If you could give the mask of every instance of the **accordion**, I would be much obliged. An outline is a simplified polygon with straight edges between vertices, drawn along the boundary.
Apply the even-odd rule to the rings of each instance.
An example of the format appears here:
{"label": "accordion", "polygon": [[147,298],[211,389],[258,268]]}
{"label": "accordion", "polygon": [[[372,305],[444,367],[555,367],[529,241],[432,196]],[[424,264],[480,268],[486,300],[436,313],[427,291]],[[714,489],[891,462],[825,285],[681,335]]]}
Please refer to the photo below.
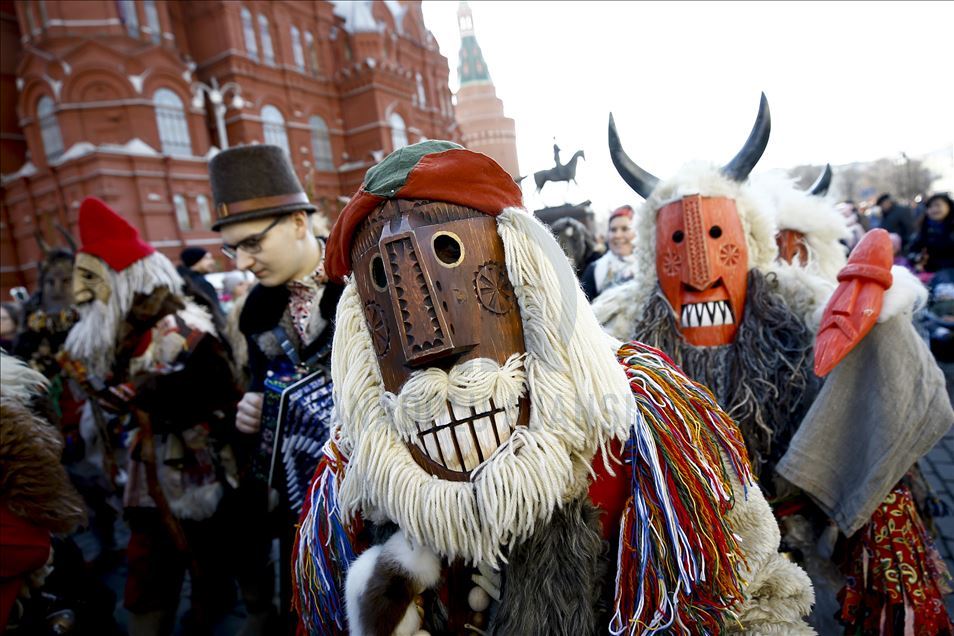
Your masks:
{"label": "accordion", "polygon": [[256,477],[282,492],[291,512],[297,516],[301,510],[309,484],[322,453],[322,447],[328,438],[333,406],[331,377],[326,369],[321,368],[304,374],[296,369],[273,373],[266,379],[262,421],[261,446],[253,468]]}

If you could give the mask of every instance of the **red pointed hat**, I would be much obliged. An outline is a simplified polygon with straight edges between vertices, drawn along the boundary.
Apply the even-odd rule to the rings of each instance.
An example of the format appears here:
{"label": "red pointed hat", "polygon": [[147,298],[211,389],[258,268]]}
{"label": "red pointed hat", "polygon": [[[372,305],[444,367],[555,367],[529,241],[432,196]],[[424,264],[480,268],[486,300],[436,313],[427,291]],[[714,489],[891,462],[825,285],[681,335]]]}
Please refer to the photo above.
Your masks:
{"label": "red pointed hat", "polygon": [[80,252],[89,254],[103,260],[115,271],[120,272],[133,263],[156,252],[154,248],[142,240],[137,230],[102,201],[95,197],[86,197],[81,204],[79,214],[79,231],[81,242]]}
{"label": "red pointed hat", "polygon": [[327,241],[325,261],[326,274],[338,281],[351,272],[351,245],[353,237],[363,220],[382,202],[391,199],[423,199],[451,203],[473,208],[491,216],[498,216],[506,207],[522,207],[522,193],[512,177],[491,158],[480,153],[468,150],[455,143],[437,140],[429,140],[398,149],[368,171],[361,187],[340,214]]}

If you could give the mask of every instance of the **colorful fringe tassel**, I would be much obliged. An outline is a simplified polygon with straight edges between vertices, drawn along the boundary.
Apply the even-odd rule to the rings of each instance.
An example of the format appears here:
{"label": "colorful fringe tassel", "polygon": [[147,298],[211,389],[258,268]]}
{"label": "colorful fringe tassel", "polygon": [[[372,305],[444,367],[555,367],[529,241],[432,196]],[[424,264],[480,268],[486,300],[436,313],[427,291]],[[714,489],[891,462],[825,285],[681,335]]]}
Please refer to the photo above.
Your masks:
{"label": "colorful fringe tassel", "polygon": [[313,636],[330,636],[347,632],[345,612],[343,605],[346,573],[355,556],[353,529],[343,523],[337,503],[337,489],[347,463],[332,439],[324,445],[323,454],[309,488],[300,519],[297,542],[293,547],[293,604],[300,617],[298,634],[309,634]]}
{"label": "colorful fringe tassel", "polygon": [[754,481],[743,441],[735,423],[721,410],[709,390],[686,377],[664,353],[635,341],[621,347],[617,354],[627,373],[638,406],[625,452],[633,489],[621,525],[614,614],[610,626],[611,634],[717,634],[724,630],[725,618],[733,616],[732,609],[743,599],[739,571],[744,562],[726,514],[734,504],[732,484],[723,464],[723,456],[745,488]]}

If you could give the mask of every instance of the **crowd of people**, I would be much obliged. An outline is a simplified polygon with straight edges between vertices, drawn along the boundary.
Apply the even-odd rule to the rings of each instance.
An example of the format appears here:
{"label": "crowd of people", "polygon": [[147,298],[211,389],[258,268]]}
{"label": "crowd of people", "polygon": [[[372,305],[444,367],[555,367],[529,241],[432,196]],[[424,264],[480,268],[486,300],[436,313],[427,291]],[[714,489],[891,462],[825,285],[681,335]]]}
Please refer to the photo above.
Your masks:
{"label": "crowd of people", "polygon": [[[201,246],[186,247],[175,265],[108,204],[89,196],[79,207],[78,244],[44,251],[37,290],[26,304],[0,304],[3,430],[0,457],[0,627],[12,634],[210,634],[239,606],[241,634],[393,634],[774,633],[953,634],[944,602],[948,575],[931,538],[933,517],[945,511],[917,470],[917,462],[954,423],[954,413],[936,360],[950,363],[954,308],[954,217],[948,194],[933,194],[912,211],[884,193],[865,209],[750,174],[768,140],[758,123],[744,149],[725,167],[691,164],[668,180],[658,179],[629,160],[611,127],[610,152],[621,176],[645,202],[612,210],[601,238],[574,218],[545,227],[524,209],[520,189],[492,159],[448,142],[426,141],[397,150],[372,169],[331,228],[310,202],[282,148],[244,145],[218,153],[208,165],[222,252],[235,267],[212,285],[218,261]],[[106,582],[120,572],[121,599]]]}

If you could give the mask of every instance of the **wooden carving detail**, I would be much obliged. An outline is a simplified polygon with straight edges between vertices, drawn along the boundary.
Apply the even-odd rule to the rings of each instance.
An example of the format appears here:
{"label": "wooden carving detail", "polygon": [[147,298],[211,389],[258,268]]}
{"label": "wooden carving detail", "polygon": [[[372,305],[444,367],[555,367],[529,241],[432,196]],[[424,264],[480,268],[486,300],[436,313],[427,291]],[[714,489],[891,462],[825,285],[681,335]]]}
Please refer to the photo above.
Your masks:
{"label": "wooden carving detail", "polygon": [[[402,236],[390,241],[385,245],[395,294],[405,338],[405,346],[412,356],[445,346],[444,332],[434,306],[433,295],[410,236]],[[419,315],[422,311],[424,320]]]}
{"label": "wooden carving detail", "polygon": [[390,348],[390,331],[384,318],[383,310],[376,302],[370,301],[365,304],[365,316],[368,327],[371,334],[372,343],[376,353],[379,357],[385,356],[388,352]]}
{"label": "wooden carving detail", "polygon": [[486,261],[478,270],[475,275],[474,285],[476,295],[481,306],[485,309],[495,314],[505,314],[512,310],[515,305],[515,293],[504,268],[501,264],[495,261]]}

